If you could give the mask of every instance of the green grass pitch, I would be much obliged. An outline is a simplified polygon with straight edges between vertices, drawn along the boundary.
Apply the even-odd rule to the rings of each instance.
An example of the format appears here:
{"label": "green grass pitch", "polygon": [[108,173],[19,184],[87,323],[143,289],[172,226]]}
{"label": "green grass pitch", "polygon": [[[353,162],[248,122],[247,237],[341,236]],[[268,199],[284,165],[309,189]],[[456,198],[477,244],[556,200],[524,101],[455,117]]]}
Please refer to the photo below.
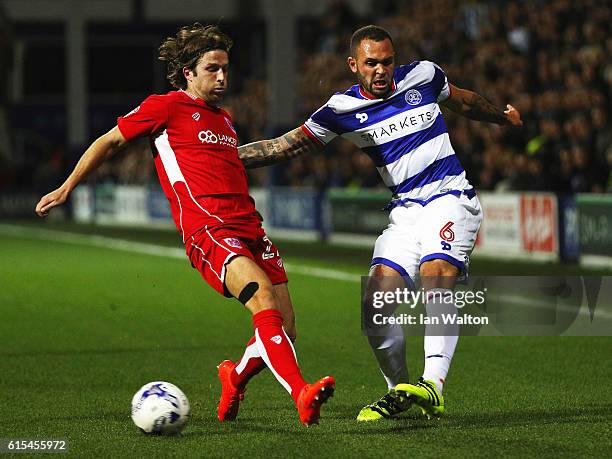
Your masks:
{"label": "green grass pitch", "polygon": [[[237,301],[227,300],[214,293],[184,260],[39,239],[28,234],[10,235],[0,233],[0,391],[0,438],[68,438],[71,455],[78,457],[440,457],[608,456],[612,448],[611,337],[465,337],[460,340],[446,388],[447,416],[438,421],[422,420],[414,410],[402,418],[371,424],[357,424],[354,419],[361,406],[381,396],[386,389],[359,325],[359,284],[294,273],[290,275],[290,287],[298,319],[297,357],[307,380],[331,374],[337,379],[336,396],[324,407],[321,425],[307,429],[301,425],[290,398],[268,371],[251,382],[236,423],[219,423],[215,417],[219,389],[215,366],[224,358],[238,358],[252,333],[250,317]],[[167,438],[145,437],[136,430],[129,417],[131,396],[144,382],[166,379],[184,390],[191,402],[193,419],[181,436]],[[354,273],[365,273],[370,250],[334,249],[310,244],[278,243],[288,264],[340,269]],[[26,226],[75,231],[181,247],[176,233],[30,223]],[[475,272],[521,272],[543,270],[542,266],[474,262]],[[411,375],[417,377],[422,369],[422,340],[409,338],[408,358]]]}

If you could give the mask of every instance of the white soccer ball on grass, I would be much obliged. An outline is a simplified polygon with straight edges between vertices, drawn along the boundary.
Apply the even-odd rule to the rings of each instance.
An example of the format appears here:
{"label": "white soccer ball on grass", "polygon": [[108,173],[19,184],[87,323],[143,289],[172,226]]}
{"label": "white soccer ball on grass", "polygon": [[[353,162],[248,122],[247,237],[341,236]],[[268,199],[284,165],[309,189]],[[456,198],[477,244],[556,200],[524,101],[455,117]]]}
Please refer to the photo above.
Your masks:
{"label": "white soccer ball on grass", "polygon": [[144,385],[137,391],[132,400],[131,416],[134,423],[143,433],[159,435],[176,434],[183,430],[190,418],[190,407],[188,399],[180,389],[171,383],[160,381],[156,381]]}

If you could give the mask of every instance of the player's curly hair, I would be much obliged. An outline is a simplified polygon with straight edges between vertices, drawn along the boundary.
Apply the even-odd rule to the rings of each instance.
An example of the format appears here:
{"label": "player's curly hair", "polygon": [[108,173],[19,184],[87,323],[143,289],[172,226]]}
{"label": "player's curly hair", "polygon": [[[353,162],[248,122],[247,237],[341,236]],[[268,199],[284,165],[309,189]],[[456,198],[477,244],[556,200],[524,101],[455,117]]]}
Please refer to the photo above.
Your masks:
{"label": "player's curly hair", "polygon": [[183,74],[183,69],[187,68],[193,71],[200,57],[208,51],[217,50],[221,50],[229,52],[233,44],[231,38],[227,35],[216,25],[211,25],[205,26],[197,22],[192,25],[185,26],[179,29],[175,36],[166,38],[159,48],[159,59],[167,62],[167,78],[174,88],[181,89],[186,89],[187,85],[187,81]]}

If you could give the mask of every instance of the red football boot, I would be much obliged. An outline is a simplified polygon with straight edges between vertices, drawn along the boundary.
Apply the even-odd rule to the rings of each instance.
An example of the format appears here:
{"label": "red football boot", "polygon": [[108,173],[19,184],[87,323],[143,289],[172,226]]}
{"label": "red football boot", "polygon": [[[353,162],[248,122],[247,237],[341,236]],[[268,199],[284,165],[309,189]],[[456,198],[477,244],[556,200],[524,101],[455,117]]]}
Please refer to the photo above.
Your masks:
{"label": "red football boot", "polygon": [[304,386],[298,397],[297,406],[301,421],[304,425],[308,426],[319,423],[321,406],[333,395],[335,388],[335,381],[333,377],[328,376],[321,379],[315,383]]}
{"label": "red football boot", "polygon": [[218,419],[221,421],[234,420],[238,414],[239,404],[244,398],[244,392],[246,389],[241,390],[237,388],[232,384],[230,376],[236,365],[235,363],[229,360],[223,360],[218,366],[218,374],[221,384],[221,396],[218,405]]}

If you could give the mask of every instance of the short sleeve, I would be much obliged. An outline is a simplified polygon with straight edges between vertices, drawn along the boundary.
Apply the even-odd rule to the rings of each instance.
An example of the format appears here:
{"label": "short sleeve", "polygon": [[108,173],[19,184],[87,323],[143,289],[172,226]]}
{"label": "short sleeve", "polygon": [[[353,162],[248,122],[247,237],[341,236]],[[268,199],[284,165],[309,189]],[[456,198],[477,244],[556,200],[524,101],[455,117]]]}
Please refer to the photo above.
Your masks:
{"label": "short sleeve", "polygon": [[136,108],[127,114],[117,119],[117,126],[126,140],[130,141],[138,137],[149,135],[161,130],[166,126],[168,113],[167,102],[164,101],[163,96],[157,95],[152,95],[147,98]]}
{"label": "short sleeve", "polygon": [[437,95],[437,103],[442,102],[450,97],[450,90],[447,78],[443,70],[436,64],[429,62],[433,67],[433,77],[432,82],[435,94]]}
{"label": "short sleeve", "polygon": [[302,128],[309,136],[322,145],[325,145],[332,141],[338,134],[334,130],[334,120],[336,115],[334,113],[327,105],[325,105],[314,113],[302,126]]}

